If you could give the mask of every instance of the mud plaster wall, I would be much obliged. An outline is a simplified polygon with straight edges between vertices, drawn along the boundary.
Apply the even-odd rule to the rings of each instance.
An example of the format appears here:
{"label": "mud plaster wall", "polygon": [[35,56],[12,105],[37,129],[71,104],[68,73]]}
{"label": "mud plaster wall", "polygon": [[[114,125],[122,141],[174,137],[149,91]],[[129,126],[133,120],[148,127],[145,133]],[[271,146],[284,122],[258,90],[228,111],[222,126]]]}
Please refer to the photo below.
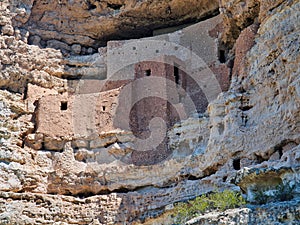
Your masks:
{"label": "mud plaster wall", "polygon": [[53,89],[43,88],[39,86],[28,83],[27,88],[23,96],[24,99],[26,99],[26,109],[30,112],[34,112],[35,108],[35,105],[36,101],[42,97],[50,95],[58,94],[58,92],[57,91]]}
{"label": "mud plaster wall", "polygon": [[118,102],[119,89],[115,89],[105,92],[88,94],[74,95],[69,96],[66,94],[51,95],[43,97],[38,101],[37,116],[37,133],[41,133],[49,137],[60,137],[66,139],[71,138],[87,137],[96,134],[114,129],[113,123],[113,119]]}

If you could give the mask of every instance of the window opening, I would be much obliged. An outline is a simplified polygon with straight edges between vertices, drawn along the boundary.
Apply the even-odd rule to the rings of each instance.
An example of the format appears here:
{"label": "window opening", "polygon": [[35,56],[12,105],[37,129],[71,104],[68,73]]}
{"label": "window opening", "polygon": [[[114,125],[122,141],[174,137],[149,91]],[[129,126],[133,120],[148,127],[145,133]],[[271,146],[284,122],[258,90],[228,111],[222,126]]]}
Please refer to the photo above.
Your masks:
{"label": "window opening", "polygon": [[234,159],[233,162],[233,168],[236,170],[240,170],[241,168],[240,163],[240,159],[238,158],[236,159]]}
{"label": "window opening", "polygon": [[180,80],[179,72],[179,68],[178,67],[174,65],[174,75],[176,84],[179,84]]}
{"label": "window opening", "polygon": [[219,60],[221,63],[225,63],[226,61],[226,57],[225,50],[219,50]]}
{"label": "window opening", "polygon": [[151,70],[149,69],[144,71],[145,76],[150,76],[151,74]]}
{"label": "window opening", "polygon": [[61,104],[61,109],[62,111],[67,110],[68,106],[68,103],[66,101],[62,101]]}

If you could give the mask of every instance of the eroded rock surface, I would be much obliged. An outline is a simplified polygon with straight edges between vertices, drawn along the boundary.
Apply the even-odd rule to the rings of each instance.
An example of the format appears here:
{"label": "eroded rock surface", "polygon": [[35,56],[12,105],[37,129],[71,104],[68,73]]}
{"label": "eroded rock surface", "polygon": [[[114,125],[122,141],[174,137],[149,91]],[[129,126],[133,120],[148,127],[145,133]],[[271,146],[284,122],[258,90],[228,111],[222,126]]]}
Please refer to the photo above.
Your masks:
{"label": "eroded rock surface", "polygon": [[[299,191],[299,156],[300,132],[299,27],[300,5],[298,1],[220,1],[220,5],[215,1],[105,1],[23,1],[1,1],[0,38],[0,85],[2,89],[0,93],[0,171],[0,202],[1,206],[0,221],[4,224],[62,224],[122,224],[127,223],[168,224],[157,217],[170,209],[175,202],[187,200],[211,191],[216,187],[239,189],[251,193],[254,186],[269,185],[264,180],[272,177],[275,181],[295,185],[295,197]],[[120,130],[104,130],[101,135],[75,139],[63,136],[65,127],[61,127],[61,134],[45,137],[38,132],[35,114],[39,98],[59,100],[60,110],[67,111],[68,105],[63,104],[65,95],[75,93],[80,85],[75,79],[86,77],[93,83],[95,77],[104,79],[107,72],[107,47],[97,49],[112,38],[125,38],[147,36],[155,29],[197,20],[214,13],[220,7],[223,29],[217,27],[209,33],[224,44],[219,52],[219,59],[208,66],[212,70],[229,72],[226,63],[233,68],[230,89],[220,94],[208,107],[207,112],[181,121],[169,129],[167,135],[171,154],[158,164],[141,166],[128,163],[128,157],[132,152],[133,133]],[[229,224],[234,220],[250,224],[299,222],[299,203],[297,199],[287,203],[273,203],[260,208],[252,208],[229,212],[228,218],[218,214],[200,218],[190,224],[219,224],[220,217],[225,224]],[[108,91],[126,83],[107,83],[103,90]],[[92,85],[87,85],[83,92],[90,93]],[[30,93],[38,92],[35,98],[27,98]],[[238,178],[235,173],[248,170]],[[177,42],[178,35],[170,35]],[[272,218],[267,218],[266,214],[273,214]],[[49,128],[45,122],[44,129]],[[260,175],[254,175],[258,170]]]}
{"label": "eroded rock surface", "polygon": [[195,218],[187,222],[188,225],[199,225],[214,224],[212,225],[231,224],[251,225],[260,224],[297,224],[299,220],[299,200],[295,200],[295,201],[272,204],[265,205],[261,207],[256,207],[244,208],[240,209],[228,210],[223,213],[209,213],[206,215]]}

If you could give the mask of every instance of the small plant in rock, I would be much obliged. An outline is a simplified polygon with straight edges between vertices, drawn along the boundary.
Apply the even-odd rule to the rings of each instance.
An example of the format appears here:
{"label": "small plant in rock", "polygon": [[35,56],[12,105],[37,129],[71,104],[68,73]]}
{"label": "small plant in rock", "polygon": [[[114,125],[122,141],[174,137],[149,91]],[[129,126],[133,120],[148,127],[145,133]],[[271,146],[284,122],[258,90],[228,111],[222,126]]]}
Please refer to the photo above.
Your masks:
{"label": "small plant in rock", "polygon": [[224,211],[224,210],[232,208],[240,207],[246,204],[245,200],[240,193],[229,190],[225,190],[222,192],[215,192],[207,195],[203,195],[196,198],[187,202],[183,202],[179,203],[175,206],[173,215],[176,219],[176,223],[181,224],[192,218],[209,211],[216,210]]}

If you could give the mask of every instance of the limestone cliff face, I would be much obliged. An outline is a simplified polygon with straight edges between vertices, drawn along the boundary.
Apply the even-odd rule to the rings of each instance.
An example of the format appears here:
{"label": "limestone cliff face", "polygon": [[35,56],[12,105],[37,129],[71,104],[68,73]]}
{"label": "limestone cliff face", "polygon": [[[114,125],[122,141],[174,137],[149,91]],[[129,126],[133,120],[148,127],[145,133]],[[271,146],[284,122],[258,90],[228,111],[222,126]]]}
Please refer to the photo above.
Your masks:
{"label": "limestone cliff face", "polygon": [[[294,187],[293,200],[288,203],[273,203],[260,208],[255,206],[230,212],[226,218],[218,214],[209,215],[194,219],[188,224],[254,224],[299,223],[299,209],[300,123],[300,45],[299,41],[300,5],[299,1],[242,1],[238,0],[206,1],[37,1],[30,0],[13,1],[4,0],[0,4],[0,118],[0,224],[173,224],[168,212],[174,202],[186,200],[211,191],[216,187],[239,189],[245,193],[250,201],[257,190],[282,184]],[[107,73],[106,65],[110,57],[111,46],[124,43],[111,42],[105,47],[107,40],[136,38],[150,36],[154,30],[196,21],[214,16],[219,9],[221,25],[207,28],[218,43],[215,57],[209,67],[213,72],[220,71],[231,76],[230,87],[209,104],[205,113],[191,115],[168,129],[168,148],[171,153],[159,163],[144,166],[128,163],[134,137],[132,132],[111,129],[96,137],[87,135],[79,137],[55,136],[44,137],[38,130],[38,117],[37,109],[42,106],[38,100],[45,96],[63,103],[66,94],[75,93],[81,84],[77,79],[86,76],[90,79]],[[169,40],[184,44],[185,36],[179,36],[186,30],[168,36]],[[112,81],[105,83],[105,91],[114,89],[119,83]],[[84,91],[89,93],[92,88],[85,83]],[[107,109],[102,106],[98,108],[102,113]],[[62,103],[60,110],[67,106]]]}

